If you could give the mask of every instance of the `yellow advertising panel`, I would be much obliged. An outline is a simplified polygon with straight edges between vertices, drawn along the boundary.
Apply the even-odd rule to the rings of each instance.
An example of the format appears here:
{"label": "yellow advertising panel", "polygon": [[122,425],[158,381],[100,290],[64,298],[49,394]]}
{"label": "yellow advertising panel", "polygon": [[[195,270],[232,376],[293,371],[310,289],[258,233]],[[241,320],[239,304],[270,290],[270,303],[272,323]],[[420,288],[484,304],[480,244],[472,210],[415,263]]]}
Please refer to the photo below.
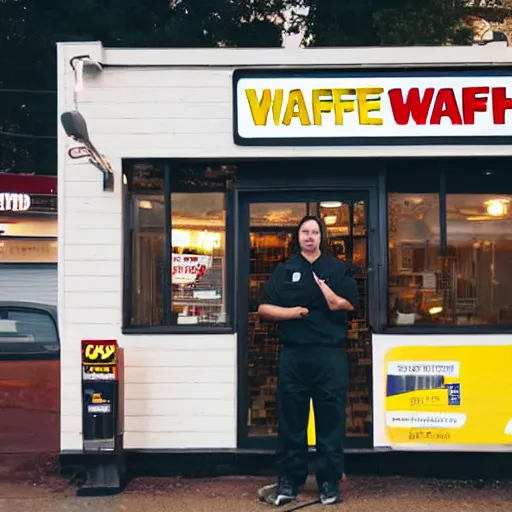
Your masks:
{"label": "yellow advertising panel", "polygon": [[425,343],[427,337],[413,337],[403,336],[403,341],[417,339],[417,344],[397,346],[383,344],[377,350],[374,344],[374,437],[376,446],[434,445],[438,449],[450,445],[468,445],[468,450],[475,446],[512,445],[512,344],[492,344],[492,337],[487,337],[487,344],[475,343],[481,337],[466,336],[466,345],[458,339],[450,345],[450,336],[445,336],[447,344]]}

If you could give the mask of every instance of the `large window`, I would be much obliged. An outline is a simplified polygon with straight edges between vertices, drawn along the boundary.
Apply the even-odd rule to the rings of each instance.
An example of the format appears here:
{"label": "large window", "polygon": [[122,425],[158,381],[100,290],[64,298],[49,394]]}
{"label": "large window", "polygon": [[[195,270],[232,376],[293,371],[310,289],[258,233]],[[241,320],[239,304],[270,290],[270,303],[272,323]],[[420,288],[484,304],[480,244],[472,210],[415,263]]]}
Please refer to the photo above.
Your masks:
{"label": "large window", "polygon": [[416,163],[408,170],[404,168],[388,171],[388,200],[389,324],[398,326],[409,325],[481,325],[512,324],[512,282],[509,278],[512,270],[512,178],[500,162],[474,160],[456,160],[452,162],[425,161],[420,166]]}
{"label": "large window", "polygon": [[226,166],[213,167],[204,165],[129,163],[125,169],[129,185],[128,203],[130,207],[129,225],[127,230],[129,250],[125,255],[128,261],[126,265],[125,326],[139,327],[164,326],[197,326],[224,327],[229,325],[227,288],[226,283],[228,267],[226,260],[226,218],[227,184],[233,173],[233,168]]}

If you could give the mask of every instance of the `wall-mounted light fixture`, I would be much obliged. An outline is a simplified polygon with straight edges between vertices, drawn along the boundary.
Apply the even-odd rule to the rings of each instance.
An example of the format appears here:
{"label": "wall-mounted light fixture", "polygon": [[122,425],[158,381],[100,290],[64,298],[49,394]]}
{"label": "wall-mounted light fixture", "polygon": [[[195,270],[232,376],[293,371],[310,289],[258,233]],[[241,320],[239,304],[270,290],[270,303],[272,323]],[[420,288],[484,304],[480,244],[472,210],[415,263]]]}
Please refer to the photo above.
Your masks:
{"label": "wall-mounted light fixture", "polygon": [[78,63],[82,63],[82,65],[90,71],[94,71],[101,72],[103,68],[102,64],[92,59],[91,59],[90,55],[78,55],[80,56],[75,56],[70,59],[69,63],[73,70],[77,69],[76,68]]}
{"label": "wall-mounted light fixture", "polygon": [[81,145],[80,147],[73,147],[68,150],[68,154],[71,158],[76,159],[87,157],[92,164],[103,173],[103,190],[108,191],[114,191],[114,177],[112,167],[108,159],[98,151],[92,143],[89,136],[86,122],[82,114],[78,111],[77,100],[77,92],[82,90],[82,74],[84,70],[96,72],[101,72],[103,68],[100,63],[91,59],[89,55],[79,55],[71,58],[69,62],[75,74],[74,98],[75,106],[75,110],[65,112],[61,114],[61,123],[68,136]]}
{"label": "wall-mounted light fixture", "polygon": [[70,156],[74,158],[89,157],[89,162],[103,173],[103,189],[106,191],[114,191],[114,177],[112,168],[110,162],[104,155],[100,154],[90,140],[87,128],[86,122],[81,113],[76,110],[65,112],[61,115],[61,123],[68,136],[77,142],[83,145],[78,156],[72,156],[71,152],[77,148],[70,148]]}

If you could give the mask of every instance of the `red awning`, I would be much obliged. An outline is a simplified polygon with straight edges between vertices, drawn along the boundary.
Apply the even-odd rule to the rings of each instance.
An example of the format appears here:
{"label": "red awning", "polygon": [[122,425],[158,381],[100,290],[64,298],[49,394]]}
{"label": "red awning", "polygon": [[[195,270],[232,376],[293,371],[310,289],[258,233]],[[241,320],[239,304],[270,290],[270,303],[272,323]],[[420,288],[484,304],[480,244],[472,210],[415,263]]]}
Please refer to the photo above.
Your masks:
{"label": "red awning", "polygon": [[57,195],[57,178],[54,176],[43,176],[24,174],[2,173],[0,171],[0,193],[6,192],[11,193],[21,193],[37,195]]}

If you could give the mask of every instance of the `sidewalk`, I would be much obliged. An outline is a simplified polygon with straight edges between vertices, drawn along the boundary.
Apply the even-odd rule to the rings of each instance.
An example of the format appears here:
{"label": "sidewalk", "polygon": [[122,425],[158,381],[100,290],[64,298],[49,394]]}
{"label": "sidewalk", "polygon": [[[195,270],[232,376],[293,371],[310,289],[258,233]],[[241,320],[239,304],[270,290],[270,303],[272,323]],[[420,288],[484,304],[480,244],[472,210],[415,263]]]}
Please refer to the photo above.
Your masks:
{"label": "sidewalk", "polygon": [[[40,512],[161,512],[261,512],[274,510],[271,506],[260,503],[256,497],[257,489],[270,481],[262,477],[230,477],[199,479],[169,478],[138,478],[130,482],[122,494],[106,498],[76,497],[77,486],[59,477],[55,461],[46,457],[35,458],[27,456],[2,456],[0,460],[0,512],[25,512],[29,510]],[[390,477],[362,477],[349,475],[344,488],[345,504],[328,507],[314,505],[300,510],[306,512],[315,512],[323,510],[359,512],[453,512],[462,511],[487,512],[512,511],[512,482],[468,482]],[[317,499],[313,478],[302,492],[298,503],[275,509],[284,512],[294,507]]]}
{"label": "sidewalk", "polygon": [[[123,493],[117,496],[105,498],[80,498],[75,496],[76,488],[63,481],[53,488],[44,485],[0,483],[0,511],[19,512],[34,510],[41,512],[82,512],[86,511],[103,512],[115,511],[130,512],[258,512],[274,510],[271,506],[259,503],[255,497],[257,488],[268,481],[261,478],[240,477],[226,478],[198,480],[142,478],[131,482]],[[345,504],[328,507],[317,505],[301,509],[307,512],[324,510],[360,512],[371,512],[379,510],[387,512],[454,512],[458,511],[493,512],[512,510],[512,484],[496,484],[477,489],[470,485],[396,478],[380,478],[352,477],[345,486]],[[314,485],[310,481],[296,505],[301,505],[316,499]],[[290,505],[275,510],[285,511],[294,506]]]}

